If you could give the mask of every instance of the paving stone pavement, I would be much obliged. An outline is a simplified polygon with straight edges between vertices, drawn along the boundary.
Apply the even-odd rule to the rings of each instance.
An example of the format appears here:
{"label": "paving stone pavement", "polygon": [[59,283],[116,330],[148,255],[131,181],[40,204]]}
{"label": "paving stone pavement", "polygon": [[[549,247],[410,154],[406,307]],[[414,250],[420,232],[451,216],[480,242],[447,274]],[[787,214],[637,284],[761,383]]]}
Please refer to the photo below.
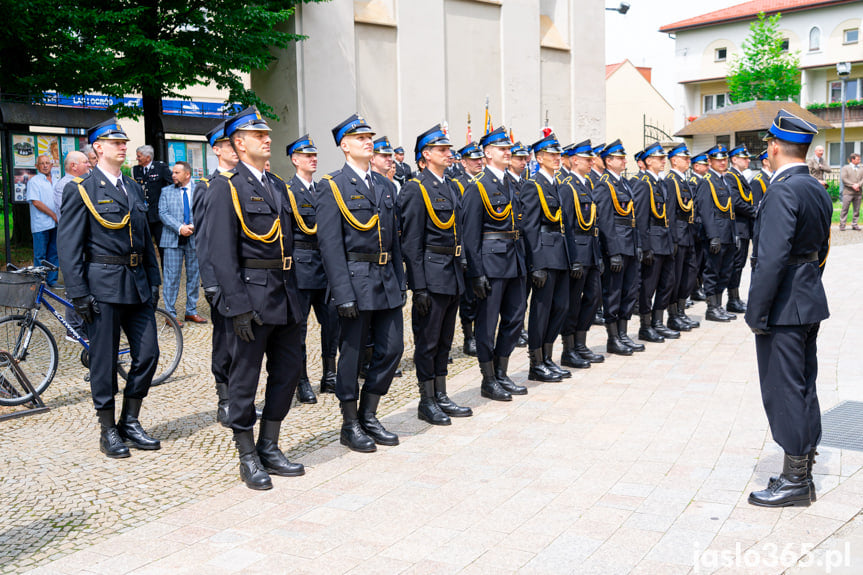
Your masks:
{"label": "paving stone pavement", "polygon": [[[107,460],[98,452],[96,424],[81,369],[70,356],[62,359],[66,368],[45,394],[51,413],[1,424],[3,443],[0,477],[0,571],[14,573],[511,573],[780,573],[804,558],[799,570],[821,560],[821,573],[839,536],[863,546],[855,518],[863,507],[863,453],[822,447],[814,471],[819,500],[809,508],[761,509],[746,504],[746,496],[781,468],[781,452],[770,437],[760,400],[752,336],[741,320],[727,324],[703,323],[702,328],[630,358],[613,357],[558,384],[528,383],[530,394],[505,404],[480,398],[476,362],[455,352],[451,383],[455,400],[474,407],[475,417],[455,420],[449,427],[433,427],[417,420],[415,384],[408,341],[402,367],[406,372],[383,402],[384,422],[401,436],[402,445],[369,454],[351,453],[337,443],[338,407],[331,395],[313,406],[295,406],[287,420],[281,446],[308,469],[302,478],[274,478],[274,490],[254,493],[239,483],[230,433],[215,423],[206,326],[185,327],[186,351],[177,379],[152,390],[141,418],[164,443],[161,452],[134,452],[130,460]],[[819,394],[823,411],[846,399],[863,400],[863,381],[856,329],[863,321],[855,295],[861,257],[859,245],[835,247],[825,274],[832,317],[823,324],[819,341]],[[515,380],[525,380],[527,355],[518,349],[509,364]],[[594,327],[587,342],[596,350],[604,348],[604,332]],[[311,378],[319,378],[320,368],[312,362]],[[703,316],[703,304],[695,305],[692,315]]]}

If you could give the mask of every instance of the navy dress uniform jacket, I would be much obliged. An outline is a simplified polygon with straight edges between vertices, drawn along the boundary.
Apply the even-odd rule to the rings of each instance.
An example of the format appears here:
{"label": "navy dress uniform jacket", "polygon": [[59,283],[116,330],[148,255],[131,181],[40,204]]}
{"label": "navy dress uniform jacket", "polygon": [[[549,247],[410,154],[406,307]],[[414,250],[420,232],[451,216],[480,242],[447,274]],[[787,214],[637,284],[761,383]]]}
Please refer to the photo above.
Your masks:
{"label": "navy dress uniform jacket", "polygon": [[[141,187],[130,178],[123,176],[123,184],[129,196],[116,188],[99,169],[95,169],[79,182],[98,215],[108,222],[119,224],[128,213],[129,223],[119,229],[110,229],[100,224],[87,207],[79,192],[79,184],[74,180],[68,183],[64,189],[58,235],[58,253],[69,299],[91,294],[100,302],[123,304],[139,304],[151,299],[151,287],[161,285],[159,266],[151,239],[148,221],[148,210]],[[138,265],[87,262],[84,257],[96,255],[132,258],[130,254],[137,254]]]}
{"label": "navy dress uniform jacket", "polygon": [[[401,292],[404,288],[404,273],[401,250],[397,235],[396,198],[392,187],[380,185],[377,178],[372,179],[377,190],[371,191],[352,168],[346,164],[343,168],[326,176],[316,185],[317,203],[318,240],[333,300],[336,306],[355,301],[360,311],[391,309],[401,306]],[[335,194],[339,196],[346,210],[363,226],[377,216],[379,225],[366,231],[355,228],[341,212]],[[363,261],[348,261],[348,252],[375,255],[375,262]],[[377,254],[387,252],[386,264],[380,265]]]}
{"label": "navy dress uniform jacket", "polygon": [[745,318],[748,326],[764,329],[772,325],[805,325],[819,322],[830,316],[821,277],[829,246],[829,238],[833,207],[827,192],[809,173],[806,165],[801,164],[788,169],[771,183],[757,214],[753,255],[755,263],[752,273],[749,296]]}
{"label": "navy dress uniform jacket", "polygon": [[574,175],[562,184],[559,189],[562,205],[572,202],[573,208],[569,213],[570,220],[565,224],[572,233],[572,247],[569,253],[571,263],[580,263],[584,266],[597,266],[601,258],[599,235],[599,211],[593,197],[593,186],[590,180],[586,178],[584,184]]}
{"label": "navy dress uniform jacket", "polygon": [[[299,306],[296,295],[296,280],[292,260],[291,215],[284,182],[272,173],[266,173],[270,191],[266,190],[262,182],[253,176],[251,171],[241,162],[235,168],[210,182],[209,197],[206,207],[208,250],[212,254],[213,268],[220,290],[217,304],[220,313],[228,319],[252,311],[256,311],[266,325],[285,325],[299,321]],[[244,230],[234,208],[232,183],[245,226],[252,234],[266,235],[278,220],[281,229],[281,242],[278,230],[270,243],[250,237]],[[285,269],[257,269],[244,266],[244,260],[283,260]]]}
{"label": "navy dress uniform jacket", "polygon": [[327,289],[327,279],[319,246],[317,234],[308,234],[301,228],[300,221],[309,230],[314,229],[317,223],[316,208],[316,185],[312,183],[312,190],[308,189],[304,183],[295,175],[287,184],[287,192],[293,195],[294,201],[290,205],[293,217],[292,231],[294,244],[293,253],[293,260],[296,267],[295,272],[298,288],[304,290]]}
{"label": "navy dress uniform jacket", "polygon": [[160,222],[158,208],[161,192],[163,188],[173,183],[171,168],[165,163],[154,159],[151,163],[149,171],[145,174],[143,166],[137,165],[133,166],[132,173],[134,180],[143,188],[145,200],[148,205],[148,220],[151,222]]}
{"label": "navy dress uniform jacket", "polygon": [[634,184],[633,193],[640,247],[645,251],[651,250],[658,255],[672,255],[674,242],[673,232],[674,218],[673,204],[669,205],[666,201],[663,183],[652,173],[644,170]]}
{"label": "navy dress uniform jacket", "polygon": [[696,207],[694,199],[695,195],[690,187],[690,182],[671,170],[663,181],[667,203],[667,208],[669,216],[673,211],[673,222],[669,222],[672,229],[674,243],[684,247],[694,245],[696,236],[696,226],[695,219]]}
{"label": "navy dress uniform jacket", "polygon": [[[700,215],[705,237],[709,240],[715,238],[719,238],[722,244],[734,244],[736,233],[734,218],[733,202],[730,191],[725,180],[711,169],[700,181],[697,188],[696,197],[697,210]],[[728,206],[727,210],[723,209]]]}
{"label": "navy dress uniform jacket", "polygon": [[528,267],[531,270],[569,270],[569,252],[575,251],[571,234],[571,230],[567,230],[567,222],[571,222],[574,205],[570,201],[564,206],[559,193],[557,182],[550,182],[545,176],[538,174],[535,179],[523,180],[521,191],[519,198],[523,208],[522,229],[525,237]]}
{"label": "navy dress uniform jacket", "polygon": [[751,238],[753,220],[755,216],[755,198],[745,177],[732,166],[725,174],[725,179],[728,186],[733,201],[737,236],[741,238],[747,239]]}
{"label": "navy dress uniform jacket", "polygon": [[[594,197],[597,205],[600,222],[600,239],[603,250],[608,256],[619,255],[636,256],[636,251],[639,246],[635,209],[632,204],[633,196],[629,183],[624,177],[616,177],[610,172],[606,170],[595,186],[595,192]],[[612,195],[616,198],[616,204]]]}
{"label": "navy dress uniform jacket", "polygon": [[750,182],[750,188],[753,193],[753,202],[756,210],[762,201],[772,176],[762,169],[757,173],[755,174]]}
{"label": "navy dress uniform jacket", "polygon": [[[427,290],[432,293],[458,295],[464,292],[464,280],[460,262],[461,250],[456,248],[460,243],[460,212],[458,199],[447,181],[440,182],[429,170],[424,170],[419,176],[406,182],[399,194],[402,226],[401,246],[406,266],[408,287],[412,290]],[[437,220],[445,226],[452,220],[452,225],[444,230],[432,220],[420,185],[422,185]],[[428,251],[429,246],[452,249],[451,253],[437,253],[445,250]]]}

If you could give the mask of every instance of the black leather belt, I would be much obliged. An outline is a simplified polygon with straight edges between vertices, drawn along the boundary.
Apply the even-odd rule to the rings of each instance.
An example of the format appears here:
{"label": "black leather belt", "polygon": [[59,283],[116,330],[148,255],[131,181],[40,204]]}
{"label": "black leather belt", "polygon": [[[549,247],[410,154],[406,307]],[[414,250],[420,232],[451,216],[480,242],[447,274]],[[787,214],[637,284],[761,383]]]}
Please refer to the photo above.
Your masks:
{"label": "black leather belt", "polygon": [[626,226],[634,227],[636,226],[635,219],[626,217],[614,216],[614,223]]}
{"label": "black leather belt", "polygon": [[549,224],[540,224],[540,231],[543,233],[562,233],[559,225],[557,226]]}
{"label": "black leather belt", "polygon": [[514,231],[487,232],[484,232],[483,235],[484,239],[510,239],[515,240],[519,239],[520,235],[518,230]]}
{"label": "black leather belt", "polygon": [[818,260],[818,252],[814,251],[808,254],[796,255],[791,255],[787,264],[788,266],[795,265],[817,262]]}
{"label": "black leather belt", "polygon": [[141,264],[142,254],[133,253],[125,256],[116,256],[93,254],[85,254],[85,261],[95,263],[122,265],[126,265],[131,267],[135,267]]}
{"label": "black leather belt", "polygon": [[374,253],[354,252],[349,251],[346,255],[347,261],[370,262],[385,266],[392,257],[391,252],[378,252]]}
{"label": "black leather belt", "polygon": [[318,242],[300,241],[294,241],[293,244],[294,248],[296,249],[319,250]]}
{"label": "black leather belt", "polygon": [[241,259],[240,264],[242,268],[253,269],[273,269],[290,270],[292,267],[292,256],[279,259]]}
{"label": "black leather belt", "polygon": [[427,252],[438,254],[461,256],[461,246],[446,246],[426,245],[424,249]]}
{"label": "black leather belt", "polygon": [[574,233],[575,236],[598,236],[599,232],[598,227],[594,226],[589,230],[587,231],[580,230],[582,229],[577,229]]}

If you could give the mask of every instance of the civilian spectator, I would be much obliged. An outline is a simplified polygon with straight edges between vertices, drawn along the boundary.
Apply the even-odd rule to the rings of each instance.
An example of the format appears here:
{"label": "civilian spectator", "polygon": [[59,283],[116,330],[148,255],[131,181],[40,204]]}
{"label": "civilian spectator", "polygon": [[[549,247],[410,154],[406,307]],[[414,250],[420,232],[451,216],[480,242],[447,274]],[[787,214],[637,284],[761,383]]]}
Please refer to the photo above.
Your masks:
{"label": "civilian spectator", "polygon": [[[136,153],[138,164],[132,168],[133,177],[144,189],[148,210],[148,219],[150,231],[156,246],[160,246],[162,234],[162,224],[160,219],[159,210],[160,193],[163,188],[172,184],[172,170],[163,162],[154,160],[154,150],[152,146],[145,145],[137,148]],[[164,255],[162,247],[158,247],[161,262],[164,268]]]}
{"label": "civilian spectator", "polygon": [[80,151],[85,154],[90,165],[91,169],[95,168],[98,162],[97,156],[92,146],[88,145],[82,147]]}
{"label": "civilian spectator", "polygon": [[849,164],[841,168],[840,175],[841,183],[843,187],[842,200],[842,207],[840,216],[839,227],[840,230],[845,230],[849,206],[853,205],[852,222],[852,229],[859,231],[858,220],[861,201],[861,184],[863,184],[863,168],[860,167],[860,154],[854,153],[849,156]]}
{"label": "civilian spectator", "polygon": [[[27,181],[27,199],[30,204],[30,218],[33,241],[33,251],[34,265],[40,265],[41,260],[46,260],[55,266],[59,266],[57,247],[57,227],[58,217],[54,202],[54,192],[51,174],[53,166],[53,159],[48,155],[39,155],[36,164],[38,173]],[[53,270],[47,274],[47,282],[50,287],[57,286],[58,272]]]}
{"label": "civilian spectator", "polygon": [[61,214],[62,198],[63,191],[67,183],[76,177],[84,177],[91,169],[87,156],[83,153],[79,151],[72,151],[67,154],[64,163],[65,175],[54,184],[54,198],[55,212],[59,219]]}
{"label": "civilian spectator", "polygon": [[185,260],[186,272],[186,290],[187,294],[185,320],[197,323],[206,323],[206,319],[198,315],[196,310],[199,288],[199,270],[194,237],[194,221],[192,211],[193,188],[191,184],[191,164],[182,161],[174,164],[172,171],[173,184],[161,190],[159,205],[159,214],[162,224],[160,248],[164,250],[163,269],[163,293],[166,309],[176,317],[176,302],[183,264]]}
{"label": "civilian spectator", "polygon": [[818,180],[820,184],[826,187],[825,174],[831,173],[832,171],[824,157],[824,147],[819,145],[815,147],[813,156],[807,161],[810,174]]}

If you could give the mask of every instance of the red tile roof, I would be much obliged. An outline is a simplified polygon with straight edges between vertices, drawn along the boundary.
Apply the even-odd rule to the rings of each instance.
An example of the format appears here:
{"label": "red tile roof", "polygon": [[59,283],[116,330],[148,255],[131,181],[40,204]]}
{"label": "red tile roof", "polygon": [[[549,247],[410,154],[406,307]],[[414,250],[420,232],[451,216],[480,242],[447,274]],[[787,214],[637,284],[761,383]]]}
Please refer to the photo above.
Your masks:
{"label": "red tile roof", "polygon": [[[624,63],[628,62],[628,60],[623,60],[625,61],[614,64],[610,64],[606,65],[606,80],[617,71]],[[647,81],[649,83],[653,83],[651,82],[652,74],[652,67],[635,67],[639,72]]]}
{"label": "red tile roof", "polygon": [[665,33],[703,27],[736,21],[753,19],[761,12],[770,15],[780,12],[784,13],[822,8],[833,5],[846,4],[858,1],[859,0],[752,0],[740,4],[663,26],[658,31]]}

